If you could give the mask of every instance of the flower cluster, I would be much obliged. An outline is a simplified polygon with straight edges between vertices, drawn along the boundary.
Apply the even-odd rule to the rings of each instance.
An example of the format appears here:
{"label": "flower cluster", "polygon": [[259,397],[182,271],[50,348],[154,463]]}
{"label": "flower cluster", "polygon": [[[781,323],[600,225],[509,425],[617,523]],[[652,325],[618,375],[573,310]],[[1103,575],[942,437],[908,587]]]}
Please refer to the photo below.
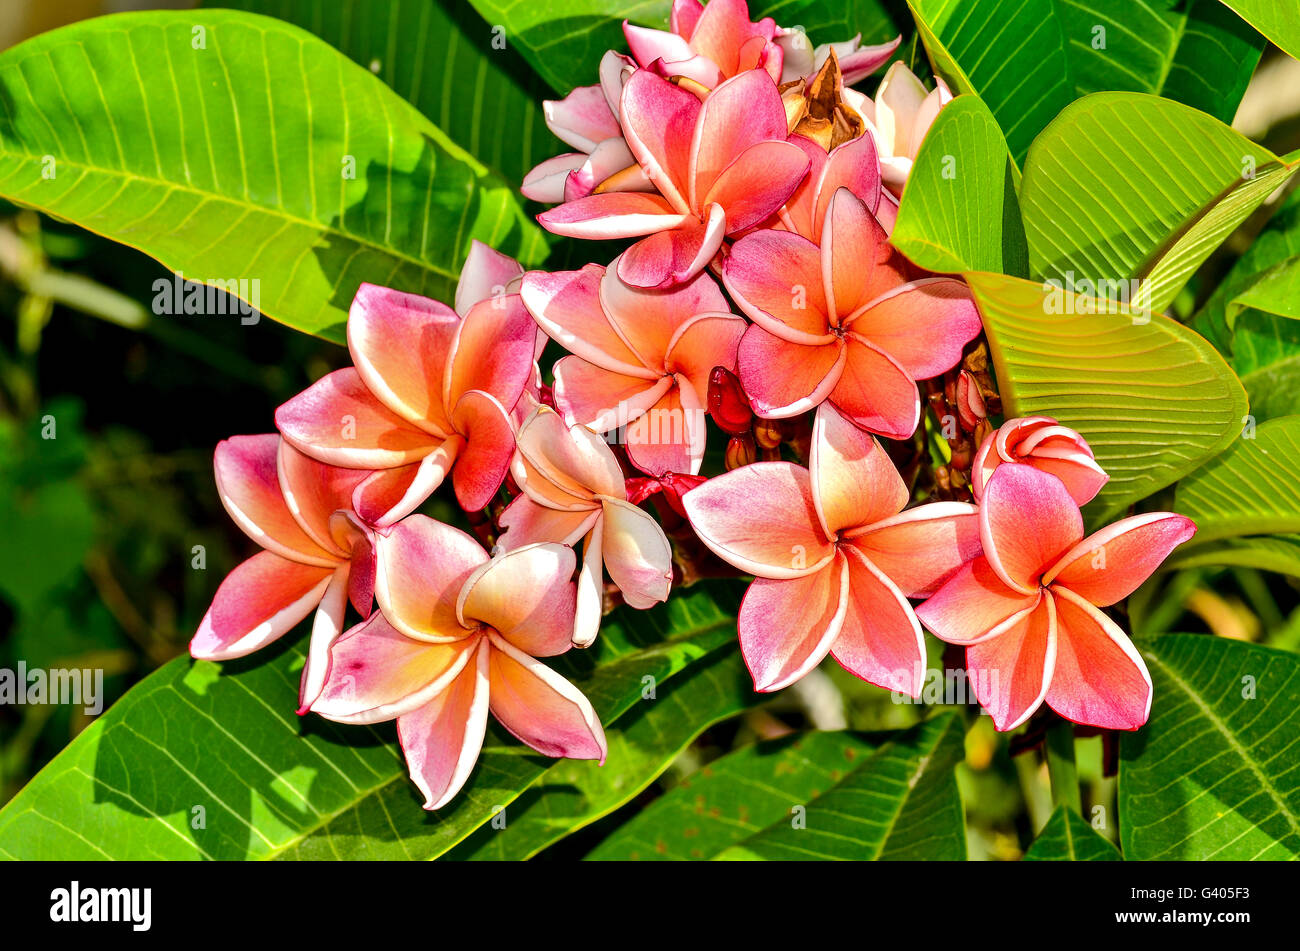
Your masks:
{"label": "flower cluster", "polygon": [[[233,437],[216,448],[217,487],[232,518],[263,549],[227,576],[191,645],[196,658],[237,658],[273,641],[315,610],[298,707],[345,724],[395,720],[412,777],[432,810],[454,798],[478,759],[488,715],[544,755],[605,760],[606,742],[596,711],[579,690],[539,659],[596,643],[602,616],[619,603],[642,610],[667,600],[671,586],[726,572],[755,576],[738,615],[739,643],[758,691],[774,691],[801,679],[828,654],[863,681],[918,696],[926,666],[923,628],[967,649],[971,669],[996,671],[979,696],[1001,730],[1019,725],[1043,702],[1075,721],[1130,730],[1146,720],[1151,680],[1127,638],[1100,609],[1129,594],[1194,527],[1168,512],[1134,516],[1084,539],[1080,509],[1107,480],[1082,436],[1045,417],[990,423],[1000,404],[983,353],[978,306],[961,278],[923,272],[892,247],[889,238],[918,145],[950,95],[941,82],[930,92],[899,62],[889,68],[872,99],[850,87],[884,65],[898,43],[862,47],[860,37],[814,48],[802,31],[750,19],[745,0],[675,0],[669,32],[625,26],[629,54],[606,53],[596,82],[544,107],[550,129],[576,150],[541,163],[523,182],[524,195],[553,206],[537,218],[552,233],[583,239],[632,239],[613,260],[571,271],[535,272],[476,242],[466,259],[453,306],[369,284],[358,289],[346,328],[352,366],[329,374],[275,412],[276,434]],[[417,512],[448,478],[471,534]],[[919,427],[928,404],[951,445],[940,465]],[[726,436],[725,452],[709,455],[709,430]],[[555,345],[567,352],[542,372],[542,353]],[[345,624],[349,601],[360,623]]]}

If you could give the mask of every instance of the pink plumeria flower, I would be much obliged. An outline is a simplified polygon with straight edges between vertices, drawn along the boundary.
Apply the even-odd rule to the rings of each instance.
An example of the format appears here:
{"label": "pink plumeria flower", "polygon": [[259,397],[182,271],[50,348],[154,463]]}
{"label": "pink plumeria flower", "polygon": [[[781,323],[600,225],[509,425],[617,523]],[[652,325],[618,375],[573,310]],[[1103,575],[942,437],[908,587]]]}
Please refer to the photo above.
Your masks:
{"label": "pink plumeria flower", "polygon": [[730,312],[728,302],[714,280],[705,272],[667,291],[644,291],[619,279],[617,258],[608,269],[595,264],[570,272],[529,272],[524,279],[520,297],[541,328],[574,355],[559,359],[554,368],[554,402],[569,424],[580,423],[601,434],[627,425],[627,454],[634,465],[653,476],[671,472],[698,473],[707,439],[705,417],[709,375],[716,365],[734,370],[738,342],[749,323]]}
{"label": "pink plumeria flower", "polygon": [[543,102],[546,124],[556,136],[578,151],[563,154],[542,162],[525,176],[520,192],[532,200],[553,204],[585,197],[598,188],[602,191],[655,191],[628,147],[618,118],[622,87],[636,65],[630,58],[608,50],[600,65],[601,82],[597,85],[576,88],[562,100]]}
{"label": "pink plumeria flower", "polygon": [[886,186],[896,194],[901,193],[925,136],[943,106],[954,98],[943,79],[936,79],[936,88],[929,91],[901,60],[892,65],[878,87],[874,102],[864,99],[854,105],[867,121],[870,134],[874,136],[879,153],[882,176]]}
{"label": "pink plumeria flower", "polygon": [[923,634],[907,598],[926,596],[981,549],[975,506],[956,502],[928,503],[903,512],[910,493],[877,441],[824,406],[814,422],[810,470],[787,462],[761,462],[730,471],[685,494],[684,504],[691,523],[702,542],[723,560],[757,577],[743,600],[738,620],[740,646],[758,691],[773,691],[800,680],[829,653],[847,670],[872,684],[918,696],[926,667]]}
{"label": "pink plumeria flower", "polygon": [[1076,503],[1081,506],[1092,500],[1110,478],[1096,462],[1090,446],[1080,434],[1048,417],[1024,417],[1010,419],[986,438],[976,454],[972,467],[972,493],[979,502],[990,478],[1000,465],[1006,463],[1023,463],[1053,475],[1061,480]]}
{"label": "pink plumeria flower", "polygon": [[358,512],[376,527],[389,527],[421,505],[451,471],[457,500],[469,512],[484,508],[501,485],[513,451],[513,425],[509,416],[533,373],[539,338],[537,327],[510,286],[517,283],[523,271],[514,261],[477,243],[461,275],[454,311],[437,301],[368,284],[361,285],[351,307],[347,327],[348,345],[355,367],[332,372],[276,410],[276,423],[283,436],[301,451],[331,465],[377,470],[358,491]]}
{"label": "pink plumeria flower", "polygon": [[841,188],[847,188],[879,220],[882,205],[894,201],[882,187],[879,162],[873,139],[867,134],[835,147],[828,153],[817,143],[801,135],[794,135],[788,140],[806,153],[810,163],[809,173],[778,214],[776,223],[816,244],[821,243],[826,212],[835,193]]}
{"label": "pink plumeria flower", "polygon": [[986,484],[978,512],[984,553],[963,567],[916,612],[926,627],[944,641],[965,646],[978,697],[999,730],[1010,730],[1025,722],[1044,701],[1059,714],[1076,722],[1109,729],[1134,730],[1146,722],[1150,709],[1152,685],[1146,666],[1128,636],[1099,609],[1119,602],[1143,583],[1176,546],[1190,539],[1197,529],[1190,519],[1173,513],[1155,512],[1125,518],[1085,538],[1079,508],[1059,478],[1025,464],[1002,464]]}
{"label": "pink plumeria flower", "polygon": [[662,31],[624,23],[624,33],[633,56],[640,67],[656,67],[666,76],[685,76],[711,90],[724,80],[748,70],[763,70],[775,81],[780,81],[783,70],[783,48],[774,42],[777,26],[771,17],[751,23],[747,0],[712,0],[706,5],[696,0],[674,0],[670,17],[670,31]]}
{"label": "pink plumeria flower", "polygon": [[637,70],[622,90],[621,118],[629,147],[659,194],[631,192],[602,193],[565,203],[540,215],[538,219],[551,232],[572,237],[594,239],[641,238],[619,258],[618,275],[627,283],[642,288],[665,288],[690,279],[711,262],[726,236],[742,232],[766,220],[784,204],[807,172],[809,161],[798,147],[787,142],[787,116],[775,83],[766,73],[752,69],[722,83],[702,102],[692,93],[646,70]]}
{"label": "pink plumeria flower", "polygon": [[353,509],[353,494],[369,472],[324,465],[300,453],[276,434],[234,436],[218,444],[213,461],[220,500],[237,525],[265,550],[241,563],[223,580],[189,647],[193,657],[220,661],[242,657],[280,638],[313,611],[317,611],[300,686],[300,707],[304,709],[320,691],[327,671],[329,646],[341,632],[348,599],[363,618],[370,615],[375,581],[374,534]]}
{"label": "pink plumeria flower", "polygon": [[844,85],[850,86],[860,82],[884,64],[901,43],[901,35],[883,44],[862,46],[860,32],[850,40],[813,46],[802,28],[783,28],[777,27],[775,41],[783,50],[782,84],[798,79],[811,80],[823,66],[833,50],[837,56]]}
{"label": "pink plumeria flower", "polygon": [[567,426],[557,412],[543,405],[520,428],[512,473],[522,492],[501,515],[500,549],[511,550],[530,544],[548,541],[571,546],[583,539],[583,562],[578,581],[577,606],[572,635],[573,644],[584,648],[595,640],[603,611],[604,577],[606,573],[620,590],[626,604],[642,610],[667,599],[672,581],[672,551],[661,527],[650,514],[628,502],[623,472],[609,447],[600,436],[580,425]]}
{"label": "pink plumeria flower", "polygon": [[605,761],[606,740],[594,708],[576,687],[535,658],[567,651],[575,603],[573,550],[555,544],[532,545],[493,559],[467,534],[421,515],[411,516],[378,541],[379,573],[376,593],[382,610],[346,633],[332,646],[328,681],[310,710],[337,722],[367,724],[394,719],[411,776],[432,811],[446,805],[464,785],[481,751],[489,712],[514,735],[543,755]]}
{"label": "pink plumeria flower", "polygon": [[723,280],[739,308],[756,322],[744,334],[738,352],[739,377],[758,415],[770,418],[792,417],[829,401],[860,428],[891,438],[908,439],[920,420],[921,402],[915,381],[938,376],[959,362],[964,345],[980,333],[980,319],[967,284],[954,278],[931,277],[908,281],[905,276],[906,262],[889,245],[880,224],[862,201],[845,188],[838,188],[825,211],[820,247],[795,232],[768,230],[754,232],[736,241],[723,267]]}

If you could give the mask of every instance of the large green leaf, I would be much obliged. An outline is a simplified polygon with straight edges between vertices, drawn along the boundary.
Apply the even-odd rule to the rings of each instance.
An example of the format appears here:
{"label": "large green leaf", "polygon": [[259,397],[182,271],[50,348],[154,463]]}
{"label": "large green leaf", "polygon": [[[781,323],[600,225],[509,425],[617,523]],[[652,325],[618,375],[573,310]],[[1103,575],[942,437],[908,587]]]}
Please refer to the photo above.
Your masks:
{"label": "large green leaf", "polygon": [[1083,433],[1110,479],[1088,511],[1093,521],[1109,516],[1185,475],[1229,445],[1240,434],[1247,407],[1244,391],[1219,354],[1198,335],[1166,317],[1136,314],[1121,305],[1112,313],[1093,313],[1102,303],[1082,296],[1048,293],[1041,284],[997,275],[972,273],[967,275],[979,305],[1007,415],[1047,415]]}
{"label": "large green leaf", "polygon": [[494,48],[492,31],[466,0],[209,0],[203,6],[233,8],[270,15],[304,28],[372,71],[441,128],[452,140],[515,186],[536,163],[566,149],[546,128],[541,102],[552,94],[517,52],[509,47]]}
{"label": "large green leaf", "polygon": [[1016,188],[1019,173],[1008,155],[1005,139],[987,106],[975,95],[960,95],[943,109],[928,133],[909,177],[891,240],[912,262],[935,272],[987,271],[1025,276],[1027,272],[1027,253]]}
{"label": "large green leaf", "polygon": [[1065,805],[1061,805],[1056,809],[1023,857],[1024,861],[1118,861],[1121,857],[1115,846],[1095,831],[1087,821]]}
{"label": "large green leaf", "polygon": [[1208,566],[1234,566],[1252,568],[1300,577],[1300,534],[1281,534],[1218,539],[1205,544],[1192,544],[1181,547],[1161,566],[1170,570]]}
{"label": "large green leaf", "polygon": [[[197,281],[257,280],[239,293],[269,316],[303,330],[341,340],[348,307],[359,283],[367,281],[448,300],[472,237],[533,263],[545,253],[540,231],[523,213],[512,191],[376,77],[315,37],[279,20],[233,11],[128,13],[86,21],[41,35],[0,55],[0,194],[141,250]],[[42,177],[52,158],[55,177]]]}
{"label": "large green leaf", "polygon": [[[276,654],[223,665],[177,658],[132,689],[53,760],[0,813],[0,858],[402,859],[435,857],[443,854],[563,763],[534,754],[497,728],[489,732],[481,758],[467,786],[446,809],[427,814],[404,768],[391,723],[372,728],[338,726],[314,717],[299,719],[293,712],[303,652],[295,645]],[[604,722],[616,734],[619,719],[643,703],[668,704],[678,675],[734,651],[734,613],[721,607],[708,590],[677,592],[670,603],[648,612],[622,611],[608,619],[592,653],[562,658],[558,665],[590,699]],[[658,700],[641,700],[646,676],[656,681]],[[604,768],[617,773],[623,766],[612,754]],[[193,827],[196,806],[203,808],[202,828]]]}
{"label": "large green leaf", "polygon": [[1291,653],[1205,635],[1173,634],[1137,642],[1153,679],[1154,695],[1150,721],[1137,732],[1121,734],[1119,784],[1120,836],[1125,858],[1142,860],[1273,859],[1300,858],[1300,774],[1295,753],[1300,746],[1300,658]]}
{"label": "large green leaf", "polygon": [[591,860],[682,860],[710,858],[770,825],[791,819],[793,806],[810,802],[842,779],[862,757],[871,755],[882,740],[840,730],[804,733],[747,746],[719,758],[686,779],[613,832],[586,857]]}
{"label": "large green leaf", "polygon": [[1257,30],[1293,58],[1300,58],[1300,19],[1294,5],[1284,0],[1223,0],[1227,7],[1232,9]]}
{"label": "large green leaf", "polygon": [[1192,518],[1198,525],[1197,541],[1202,543],[1225,537],[1300,532],[1300,485],[1295,477],[1300,465],[1300,416],[1286,416],[1263,423],[1239,436],[1229,449],[1180,482],[1175,497],[1175,509]]}
{"label": "large green leaf", "polygon": [[1214,0],[1191,0],[1186,4],[1134,3],[1129,0],[1020,0],[1016,3],[987,3],[970,0],[908,0],[936,71],[958,91],[977,93],[989,106],[1004,131],[1015,161],[1022,161],[1036,135],[1072,100],[1098,90],[1123,90],[1156,94],[1181,101],[1225,121],[1231,121],[1261,52],[1263,39]]}
{"label": "large green leaf", "polygon": [[766,698],[756,693],[738,650],[724,647],[686,669],[671,682],[671,689],[651,699],[644,694],[636,709],[620,718],[606,734],[610,752],[604,768],[588,761],[560,761],[512,805],[503,829],[487,823],[448,855],[449,859],[472,860],[526,859],[563,837],[622,806],[652,782],[704,729]]}
{"label": "large green leaf", "polygon": [[1024,171],[1021,200],[1032,275],[1082,290],[1081,283],[1121,282],[1117,291],[1135,305],[1163,311],[1198,266],[1269,194],[1286,181],[1300,162],[1300,152],[1281,159],[1207,114],[1172,101],[1137,93],[1097,93],[1067,106],[1033,143]]}
{"label": "large green leaf", "polygon": [[723,860],[834,859],[965,859],[966,843],[963,809],[955,778],[955,766],[964,759],[964,732],[959,715],[947,712],[900,733],[871,753],[840,781],[806,803],[788,803],[783,818],[721,851],[716,857]]}

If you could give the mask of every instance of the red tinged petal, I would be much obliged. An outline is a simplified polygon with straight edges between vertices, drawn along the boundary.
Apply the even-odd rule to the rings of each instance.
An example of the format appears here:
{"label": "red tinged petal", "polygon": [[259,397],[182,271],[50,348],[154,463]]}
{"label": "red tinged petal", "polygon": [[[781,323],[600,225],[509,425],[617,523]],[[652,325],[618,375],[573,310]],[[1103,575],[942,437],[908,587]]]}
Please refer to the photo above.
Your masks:
{"label": "red tinged petal", "polygon": [[396,523],[419,507],[442,483],[466,444],[462,436],[453,435],[417,463],[371,472],[355,489],[352,501],[354,509],[363,520],[377,528],[386,528]]}
{"label": "red tinged petal", "polygon": [[604,732],[593,707],[581,691],[541,662],[531,657],[501,637],[490,635],[490,705],[492,713],[503,726],[528,746],[546,756],[596,760],[603,764],[607,750]]}
{"label": "red tinged petal", "polygon": [[676,211],[660,196],[637,192],[606,192],[567,202],[540,214],[537,219],[549,232],[569,237],[600,240],[638,237],[680,227],[695,219],[690,214]]}
{"label": "red tinged petal", "polygon": [[[520,453],[537,474],[570,496],[590,501],[596,494],[619,498],[625,497],[623,472],[607,443],[599,436],[580,425],[567,426],[556,411],[540,406],[520,427],[516,442]],[[534,495],[536,501],[546,501]]]}
{"label": "red tinged petal", "polygon": [[692,93],[676,86],[648,70],[636,70],[625,83],[621,99],[622,126],[629,147],[650,180],[667,199],[665,203],[669,209],[684,213],[691,207],[688,203],[692,140],[701,108],[700,100]]}
{"label": "red tinged petal", "polygon": [[368,536],[361,536],[353,545],[348,576],[348,600],[363,619],[369,618],[373,609],[377,567],[375,550],[372,538]]}
{"label": "red tinged petal", "polygon": [[565,356],[554,364],[554,395],[556,408],[563,412],[567,424],[581,424],[601,433],[616,429],[641,415],[658,401],[674,385],[671,377],[663,376],[653,379],[614,372],[592,364],[576,356]]}
{"label": "red tinged petal", "polygon": [[556,544],[536,544],[526,546],[496,557],[476,570],[465,582],[457,600],[457,615],[465,626],[480,622],[494,629],[518,648],[533,656],[549,656],[562,653],[569,648],[575,611],[576,585],[570,580],[576,567],[576,558],[572,549]]}
{"label": "red tinged petal", "polygon": [[376,613],[367,621],[349,630],[336,641],[330,650],[329,676],[310,710],[335,722],[370,724],[386,721],[410,713],[427,704],[449,687],[473,660],[479,640],[471,636],[450,644],[433,644],[408,638],[389,624],[382,614]]}
{"label": "red tinged petal", "polygon": [[298,714],[303,715],[319,695],[329,671],[329,650],[343,632],[350,578],[350,565],[345,564],[335,570],[314,616],[308,647],[300,679]]}
{"label": "red tinged petal", "polygon": [[715,203],[726,210],[726,233],[735,234],[744,231],[768,219],[784,204],[807,174],[810,162],[798,147],[784,141],[765,141],[751,145],[722,170],[702,198],[702,206]]}
{"label": "red tinged petal", "polygon": [[497,541],[502,551],[509,551],[532,543],[549,542],[565,545],[574,545],[589,531],[599,515],[599,508],[580,511],[561,511],[541,505],[525,495],[519,495],[507,506],[499,519],[502,531]]}
{"label": "red tinged petal", "polygon": [[821,662],[841,633],[851,599],[847,558],[842,554],[835,554],[834,559],[818,570],[804,576],[782,580],[759,579],[750,585],[743,599],[738,619],[739,639],[745,662],[753,678],[755,690],[765,692],[778,690],[800,679]]}
{"label": "red tinged petal", "polygon": [[566,144],[589,154],[600,142],[615,136],[621,136],[620,125],[612,113],[599,84],[574,88],[563,100],[543,102],[543,111],[546,122],[551,131]]}
{"label": "red tinged petal", "polygon": [[1197,531],[1194,522],[1184,516],[1165,512],[1156,512],[1125,518],[1106,527],[1081,541],[1064,555],[1044,576],[1044,583],[1067,588],[1093,605],[1103,607],[1116,603],[1136,590],[1159,566],[1174,548],[1190,539]]}
{"label": "red tinged petal", "polygon": [[[570,200],[567,189],[570,176],[585,165],[590,158],[586,153],[573,152],[559,155],[543,161],[531,169],[525,176],[520,186],[520,192],[528,199],[546,204],[557,204]],[[578,197],[585,197],[590,194],[590,190]]]}
{"label": "red tinged petal", "polygon": [[[718,85],[702,104],[694,130],[690,156],[690,207],[700,211],[708,193],[722,172],[753,145],[770,140],[786,141],[788,130],[785,109],[775,83],[764,71],[748,70]],[[773,209],[780,206],[798,184],[795,180]],[[802,172],[808,167],[799,149],[791,147],[798,156]]]}
{"label": "red tinged petal", "polygon": [[847,538],[909,597],[921,598],[931,596],[964,565],[982,552],[977,507],[959,502],[933,502],[921,505],[865,527],[865,529],[846,533]]}
{"label": "red tinged petal", "polygon": [[671,31],[688,40],[691,36],[704,11],[704,5],[697,0],[674,0],[670,16],[670,27]]}
{"label": "red tinged petal", "polygon": [[741,238],[733,246],[723,265],[723,281],[742,311],[768,332],[796,343],[815,345],[830,341],[828,313],[821,273],[821,252],[811,241],[790,232],[760,230]]}
{"label": "red tinged petal", "polygon": [[637,363],[655,372],[663,372],[665,368],[665,355],[683,327],[699,315],[707,313],[727,313],[731,308],[712,276],[702,273],[667,290],[657,291],[631,285],[619,278],[617,262],[622,258],[616,258],[599,282],[599,300],[609,324],[620,339],[637,357]]}
{"label": "red tinged petal", "polygon": [[1072,591],[1053,588],[1057,617],[1058,639],[1055,665],[1046,699],[1051,708],[1069,720],[1106,729],[1135,730],[1148,720],[1152,695],[1152,683],[1146,666],[1132,642],[1115,623]]}
{"label": "red tinged petal", "polygon": [[853,332],[871,341],[875,346],[891,355],[915,379],[929,379],[945,373],[960,361],[965,344],[979,335],[982,325],[968,286],[962,281],[945,278],[928,278],[902,285],[878,298],[847,322]]}
{"label": "red tinged petal", "polygon": [[738,347],[737,358],[738,374],[757,414],[767,418],[788,418],[816,408],[837,388],[845,371],[848,349],[838,339],[823,345],[806,345],[794,343],[774,335],[756,324],[747,329]]}
{"label": "red tinged petal", "polygon": [[870,432],[894,439],[908,439],[919,422],[921,409],[919,392],[913,379],[897,361],[853,332],[845,335],[844,351],[846,356],[843,370],[829,395],[836,408],[856,425]]}
{"label": "red tinged petal", "polygon": [[808,173],[788,199],[781,215],[783,225],[795,233],[813,242],[819,241],[821,233],[819,218],[815,222],[818,190],[829,159],[828,154],[816,143],[801,135],[791,135],[787,141],[801,150],[810,163]]}
{"label": "red tinged petal", "polygon": [[1059,640],[1056,614],[1052,596],[1043,596],[1036,609],[995,637],[967,648],[967,665],[975,681],[975,690],[980,703],[991,714],[997,731],[1008,731],[1024,723],[1041,704],[1053,679]]}
{"label": "red tinged petal", "polygon": [[1083,538],[1083,521],[1077,505],[1059,480],[1030,466],[1006,463],[996,470],[986,486],[980,507],[981,537],[985,557],[1003,583],[1029,594],[1036,590],[1044,573],[1066,552]]}
{"label": "red tinged petal", "polygon": [[869,525],[895,515],[906,505],[909,495],[907,488],[888,456],[872,436],[846,420],[830,404],[823,404],[817,411],[813,428],[810,463],[811,487],[820,525],[827,536],[834,536],[845,530]]}
{"label": "red tinged petal", "polygon": [[753,420],[753,414],[739,379],[732,371],[723,366],[715,366],[710,373],[707,394],[707,405],[710,416],[723,431],[733,436],[750,432]]}
{"label": "red tinged petal", "polygon": [[618,276],[628,284],[641,288],[668,288],[694,277],[713,259],[721,247],[727,228],[725,211],[720,205],[712,204],[706,207],[704,219],[689,217],[668,230],[662,230],[645,238],[628,248],[618,259]]}
{"label": "red tinged petal", "polygon": [[849,575],[848,607],[841,632],[831,647],[831,654],[841,666],[861,679],[881,687],[918,697],[922,688],[926,666],[924,635],[911,607],[898,587],[874,565],[850,546],[843,550],[847,560]]}
{"label": "red tinged petal", "polygon": [[238,526],[260,546],[285,558],[305,564],[332,567],[342,560],[336,546],[330,543],[328,550],[306,532],[294,515],[284,497],[279,477],[278,462],[280,438],[274,434],[234,436],[219,443],[214,454],[214,470],[218,493],[224,507]]}
{"label": "red tinged petal", "polygon": [[350,309],[347,327],[348,346],[360,378],[367,390],[387,408],[417,428],[431,424],[436,431],[446,432],[446,407],[443,402],[442,378],[460,322],[456,313],[442,303],[412,294],[363,283],[358,290]]}
{"label": "red tinged petal", "polygon": [[516,260],[474,239],[460,274],[454,297],[456,313],[464,317],[474,305],[483,300],[499,298],[511,293],[510,287],[524,275],[524,269]]}
{"label": "red tinged petal", "polygon": [[811,223],[812,229],[808,236],[820,241],[823,233],[825,214],[836,192],[842,187],[862,201],[868,211],[874,213],[880,201],[881,183],[878,155],[872,136],[868,134],[841,144],[830,152],[816,187],[814,218]]}
{"label": "red tinged petal", "polygon": [[190,645],[190,654],[198,659],[223,660],[244,656],[272,642],[293,628],[318,606],[333,574],[333,568],[305,565],[268,552],[260,552],[236,567],[222,582]]}
{"label": "red tinged petal", "polygon": [[487,638],[480,638],[473,658],[450,684],[427,704],[397,719],[398,734],[411,777],[426,798],[424,809],[433,810],[446,805],[461,789],[471,773],[481,750],[489,711],[489,683],[490,645]]}
{"label": "red tinged petal", "polygon": [[744,53],[756,40],[760,49],[773,38],[775,23],[770,17],[754,23],[750,23],[748,3],[742,0],[710,0],[697,21],[690,36],[690,47],[696,52],[712,60],[728,75],[742,69],[752,69],[754,65]]}
{"label": "red tinged petal", "polygon": [[331,534],[331,518],[338,510],[351,510],[354,491],[370,474],[365,470],[339,468],[319,462],[300,452],[285,440],[279,439],[277,462],[278,481],[284,501],[296,521],[318,545],[341,558],[348,558],[348,553]]}
{"label": "red tinged petal", "polygon": [[817,572],[834,558],[834,547],[820,527],[814,503],[808,469],[784,462],[762,462],[736,469],[713,478],[684,496],[683,501],[693,528],[706,546],[726,562],[760,578],[785,579],[802,577]]}
{"label": "red tinged petal", "polygon": [[452,475],[457,500],[465,511],[477,511],[485,508],[500,487],[509,468],[515,446],[514,427],[508,414],[501,404],[488,394],[477,390],[470,390],[460,398],[453,412],[453,424],[466,442],[458,456]]}
{"label": "red tinged petal", "polygon": [[366,387],[356,369],[346,368],[329,374],[278,408],[275,414],[276,424],[282,435],[301,451],[328,464],[351,468],[382,469],[416,462],[443,443],[444,436],[419,428],[388,408]]}
{"label": "red tinged petal", "polygon": [[901,282],[901,276],[891,264],[891,250],[884,230],[864,202],[845,187],[833,193],[825,213],[820,238],[822,278],[824,282],[827,311],[833,323],[843,326],[855,311]]}
{"label": "red tinged petal", "polygon": [[624,599],[632,608],[645,609],[667,600],[672,580],[672,550],[660,525],[649,513],[621,499],[605,499],[599,527],[601,535],[601,551],[605,572],[622,593]]}
{"label": "red tinged petal", "polygon": [[376,537],[377,559],[376,599],[390,623],[408,637],[436,643],[458,640],[472,633],[459,623],[456,611],[457,599],[465,582],[477,568],[488,561],[488,555],[472,537],[461,531],[422,515],[412,515],[392,528],[388,534]]}
{"label": "red tinged petal", "polygon": [[706,438],[705,413],[694,391],[681,376],[663,378],[669,385],[657,401],[628,425],[625,431],[625,443],[629,461],[637,468],[651,475],[658,476],[671,472],[697,472],[703,458]]}
{"label": "red tinged petal", "polygon": [[482,391],[493,397],[508,411],[514,407],[530,378],[534,363],[534,352],[537,336],[535,323],[517,294],[480,301],[473,306],[461,323],[448,362],[444,382],[443,396],[448,412],[454,412],[457,403],[464,394],[472,390]]}
{"label": "red tinged petal", "polygon": [[534,270],[525,275],[521,288],[521,298],[539,327],[549,336],[571,353],[592,364],[613,372],[653,379],[659,375],[646,367],[610,323],[601,301],[600,286],[607,269],[599,265],[590,264],[578,271],[543,272]]}
{"label": "red tinged petal", "polygon": [[1007,586],[990,567],[986,558],[980,555],[962,566],[927,600],[917,608],[916,613],[922,624],[943,641],[959,644],[972,644],[996,635],[1009,619],[1025,614],[1038,606],[1041,596],[1037,590],[1027,595]]}
{"label": "red tinged petal", "polygon": [[700,313],[683,324],[668,345],[664,367],[670,372],[683,376],[694,392],[692,403],[705,407],[709,405],[710,378],[715,368],[720,367],[728,371],[735,367],[739,342],[749,324],[743,318],[727,313]]}
{"label": "red tinged petal", "polygon": [[1060,479],[1078,505],[1082,506],[1093,499],[1110,478],[1094,460],[1090,452],[1076,451],[1064,457],[1054,457],[1048,454],[1052,450],[1041,450],[1027,457],[1023,461]]}

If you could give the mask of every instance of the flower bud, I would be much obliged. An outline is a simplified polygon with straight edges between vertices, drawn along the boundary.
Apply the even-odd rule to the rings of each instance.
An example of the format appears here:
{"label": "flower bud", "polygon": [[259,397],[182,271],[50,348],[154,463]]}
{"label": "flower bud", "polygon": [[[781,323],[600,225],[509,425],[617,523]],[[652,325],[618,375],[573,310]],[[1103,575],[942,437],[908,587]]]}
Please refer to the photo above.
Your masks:
{"label": "flower bud", "polygon": [[760,448],[768,450],[779,448],[783,440],[783,431],[779,420],[761,419],[755,423],[754,429],[755,441]]}
{"label": "flower bud", "polygon": [[707,392],[707,402],[710,415],[722,430],[734,436],[749,432],[753,417],[748,400],[737,376],[722,366],[715,366],[711,372]]}
{"label": "flower bud", "polygon": [[728,470],[734,469],[754,463],[757,459],[757,451],[752,435],[747,433],[733,436],[728,444],[725,455],[725,465]]}

